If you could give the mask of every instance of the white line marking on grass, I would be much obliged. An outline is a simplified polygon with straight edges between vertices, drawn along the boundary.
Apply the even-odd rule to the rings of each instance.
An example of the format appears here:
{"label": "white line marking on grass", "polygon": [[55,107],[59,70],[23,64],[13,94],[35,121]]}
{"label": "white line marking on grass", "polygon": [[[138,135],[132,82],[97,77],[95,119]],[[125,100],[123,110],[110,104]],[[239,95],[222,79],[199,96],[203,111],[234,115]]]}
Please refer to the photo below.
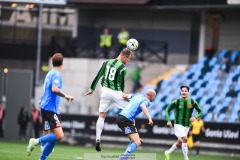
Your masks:
{"label": "white line marking on grass", "polygon": [[83,160],[83,157],[73,156],[75,157],[68,156],[64,157],[60,156],[48,156],[52,159],[69,159],[70,160],[75,159],[79,159]]}
{"label": "white line marking on grass", "polygon": [[[61,159],[62,160],[62,159],[66,160],[64,159],[69,160],[77,159],[79,160],[83,160],[83,157],[78,156],[74,155],[76,156],[62,155],[61,156],[55,155],[50,155],[49,158],[52,159],[57,159],[57,160]],[[8,155],[4,154],[6,155],[1,155],[0,160],[5,157],[6,158],[8,158],[13,157],[17,159],[20,158],[27,158],[25,159],[29,158],[33,158],[35,159],[36,157],[40,157],[40,155],[34,154],[30,156],[24,155],[10,155],[10,154]],[[12,153],[12,151],[1,151],[0,153]],[[21,152],[14,152],[17,153],[23,153]]]}

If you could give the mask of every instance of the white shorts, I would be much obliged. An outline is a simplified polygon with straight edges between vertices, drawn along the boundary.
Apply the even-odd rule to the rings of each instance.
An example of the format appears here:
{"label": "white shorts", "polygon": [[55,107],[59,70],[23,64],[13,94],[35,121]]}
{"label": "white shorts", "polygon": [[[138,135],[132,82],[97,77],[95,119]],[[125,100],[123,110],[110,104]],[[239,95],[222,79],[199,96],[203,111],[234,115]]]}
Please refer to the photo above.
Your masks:
{"label": "white shorts", "polygon": [[185,127],[181,125],[177,124],[174,124],[174,133],[178,138],[181,142],[182,141],[182,137],[188,136],[187,135],[189,131],[189,127]]}
{"label": "white shorts", "polygon": [[121,109],[125,109],[127,106],[129,102],[122,98],[123,92],[121,91],[117,91],[110,89],[106,87],[102,87],[102,90],[100,102],[99,112],[107,112],[108,110],[111,105],[115,105],[117,106]]}

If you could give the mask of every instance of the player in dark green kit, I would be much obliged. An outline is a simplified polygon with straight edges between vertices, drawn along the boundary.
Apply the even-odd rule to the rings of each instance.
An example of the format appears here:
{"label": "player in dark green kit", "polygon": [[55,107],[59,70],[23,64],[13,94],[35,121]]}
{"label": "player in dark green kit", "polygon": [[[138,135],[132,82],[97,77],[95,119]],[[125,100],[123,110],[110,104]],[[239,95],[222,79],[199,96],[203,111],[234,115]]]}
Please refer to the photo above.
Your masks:
{"label": "player in dark green kit", "polygon": [[[170,154],[179,147],[181,146],[184,157],[184,160],[189,160],[188,157],[187,137],[188,132],[191,125],[191,122],[193,122],[198,118],[202,116],[202,110],[197,102],[189,97],[189,87],[187,86],[180,86],[182,98],[179,99],[174,101],[167,107],[166,111],[166,115],[167,125],[172,128],[172,124],[171,121],[169,117],[171,111],[174,110],[175,119],[174,122],[174,130],[175,134],[178,138],[178,140],[169,150],[165,151],[165,156],[166,160],[170,160]],[[194,109],[196,109],[198,113],[197,115],[193,116],[192,115]]]}
{"label": "player in dark green kit", "polygon": [[122,98],[123,93],[125,85],[124,83],[126,74],[126,68],[124,64],[125,64],[130,61],[131,58],[133,54],[133,52],[126,48],[124,48],[121,52],[118,58],[109,60],[103,63],[103,64],[97,75],[93,81],[91,85],[90,89],[86,95],[92,95],[94,91],[99,80],[102,78],[101,85],[102,83],[102,91],[99,109],[99,117],[97,121],[96,128],[96,147],[95,147],[97,151],[101,151],[100,143],[101,139],[100,140],[101,135],[104,125],[104,121],[106,117],[106,113],[108,110],[111,104],[116,104],[119,108],[124,109],[128,105],[128,101]]}

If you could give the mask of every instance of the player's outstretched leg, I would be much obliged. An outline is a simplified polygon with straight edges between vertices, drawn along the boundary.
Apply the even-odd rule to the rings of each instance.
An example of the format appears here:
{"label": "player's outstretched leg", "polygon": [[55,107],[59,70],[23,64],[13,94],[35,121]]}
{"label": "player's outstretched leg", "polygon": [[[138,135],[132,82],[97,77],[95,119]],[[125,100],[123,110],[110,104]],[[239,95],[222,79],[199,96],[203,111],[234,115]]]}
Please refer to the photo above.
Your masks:
{"label": "player's outstretched leg", "polygon": [[34,138],[31,138],[29,141],[29,143],[27,147],[26,151],[28,155],[29,156],[30,156],[32,152],[35,147],[34,140]]}

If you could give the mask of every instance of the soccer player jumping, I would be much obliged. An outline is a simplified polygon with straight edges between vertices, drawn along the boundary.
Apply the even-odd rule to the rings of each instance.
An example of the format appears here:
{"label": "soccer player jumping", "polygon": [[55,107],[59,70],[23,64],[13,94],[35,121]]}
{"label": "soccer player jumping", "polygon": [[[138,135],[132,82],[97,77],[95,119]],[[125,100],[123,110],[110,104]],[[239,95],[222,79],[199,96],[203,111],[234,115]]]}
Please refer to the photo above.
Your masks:
{"label": "soccer player jumping", "polygon": [[105,118],[106,118],[106,113],[108,110],[111,104],[116,104],[119,108],[123,109],[128,105],[128,101],[124,100],[123,97],[122,97],[125,85],[124,82],[125,82],[126,70],[125,64],[130,61],[133,54],[133,52],[126,48],[124,48],[121,52],[118,58],[109,60],[104,62],[101,68],[92,83],[89,91],[84,95],[92,95],[100,78],[102,78],[101,85],[102,83],[102,91],[99,109],[99,117],[97,121],[96,128],[96,144],[95,148],[98,152],[101,151],[100,143],[101,141],[101,134],[103,130]]}
{"label": "soccer player jumping", "polygon": [[[171,110],[175,109],[174,110],[175,119],[174,122],[174,132],[178,139],[176,143],[172,145],[170,149],[165,151],[165,156],[166,160],[170,160],[170,154],[179,147],[181,146],[184,157],[184,160],[189,160],[188,156],[187,135],[192,122],[193,122],[198,118],[202,116],[202,110],[197,102],[189,97],[189,87],[187,86],[180,86],[182,98],[178,99],[174,101],[168,106],[166,110],[166,114],[167,126],[172,127],[172,125],[171,121],[169,117]],[[198,114],[194,116],[192,116],[193,109],[197,109]]]}

